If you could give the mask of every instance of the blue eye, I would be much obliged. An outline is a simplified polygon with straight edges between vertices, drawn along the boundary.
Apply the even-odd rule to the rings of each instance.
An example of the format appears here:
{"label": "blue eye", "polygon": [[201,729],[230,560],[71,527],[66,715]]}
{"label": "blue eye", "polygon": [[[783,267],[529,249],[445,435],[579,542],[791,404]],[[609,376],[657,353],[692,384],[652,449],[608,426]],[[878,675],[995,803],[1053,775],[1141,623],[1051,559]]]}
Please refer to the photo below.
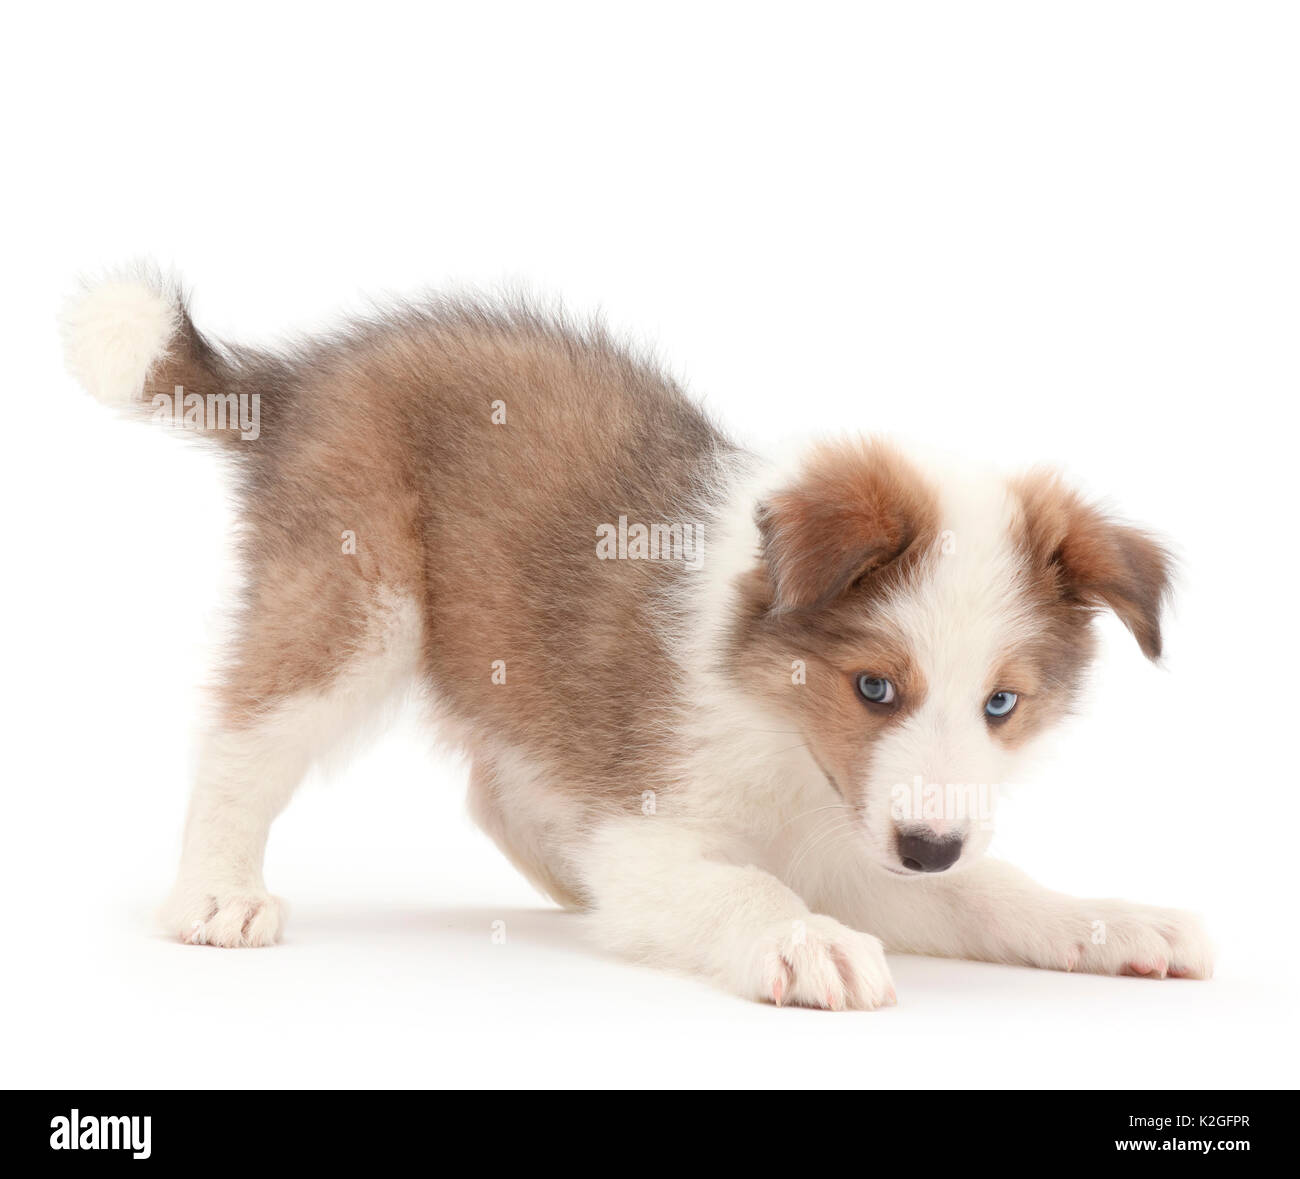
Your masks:
{"label": "blue eye", "polygon": [[1018,697],[1016,693],[1005,691],[995,692],[986,702],[985,711],[988,716],[994,718],[1001,718],[1010,714],[1014,709],[1017,703]]}
{"label": "blue eye", "polygon": [[894,685],[887,679],[863,673],[857,677],[856,684],[857,691],[862,698],[870,703],[883,704],[893,703],[896,695]]}

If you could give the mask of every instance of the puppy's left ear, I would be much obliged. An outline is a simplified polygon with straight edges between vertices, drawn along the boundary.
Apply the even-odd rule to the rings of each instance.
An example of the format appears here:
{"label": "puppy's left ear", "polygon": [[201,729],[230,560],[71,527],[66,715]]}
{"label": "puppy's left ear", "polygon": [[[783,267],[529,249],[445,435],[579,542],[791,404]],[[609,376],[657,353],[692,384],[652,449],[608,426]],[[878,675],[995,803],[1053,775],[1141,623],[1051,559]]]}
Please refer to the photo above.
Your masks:
{"label": "puppy's left ear", "polygon": [[1050,472],[1034,472],[1014,485],[1024,510],[1022,541],[1034,570],[1054,580],[1058,593],[1086,608],[1111,608],[1135,637],[1143,653],[1154,661],[1161,656],[1161,613],[1169,591],[1173,561],[1167,550],[1149,534],[1113,519],[1065,486]]}

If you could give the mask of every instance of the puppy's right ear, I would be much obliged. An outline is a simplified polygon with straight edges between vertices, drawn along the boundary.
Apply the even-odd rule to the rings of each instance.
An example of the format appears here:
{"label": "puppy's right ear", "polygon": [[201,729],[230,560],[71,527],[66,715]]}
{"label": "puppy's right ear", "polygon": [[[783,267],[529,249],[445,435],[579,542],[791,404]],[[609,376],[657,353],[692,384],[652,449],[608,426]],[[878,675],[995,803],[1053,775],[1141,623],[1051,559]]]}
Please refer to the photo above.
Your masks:
{"label": "puppy's right ear", "polygon": [[773,595],[771,609],[778,612],[809,610],[831,604],[867,576],[891,563],[921,539],[933,537],[937,526],[937,504],[919,475],[898,453],[880,442],[864,440],[824,445],[815,450],[797,480],[760,503],[756,517]]}

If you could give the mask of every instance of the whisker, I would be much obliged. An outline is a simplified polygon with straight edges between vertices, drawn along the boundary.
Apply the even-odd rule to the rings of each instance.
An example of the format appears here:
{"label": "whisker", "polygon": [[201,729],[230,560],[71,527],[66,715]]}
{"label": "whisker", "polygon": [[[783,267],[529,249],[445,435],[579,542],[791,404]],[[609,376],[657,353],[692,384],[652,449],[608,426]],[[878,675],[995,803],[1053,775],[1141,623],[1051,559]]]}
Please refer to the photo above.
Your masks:
{"label": "whisker", "polygon": [[835,838],[852,831],[850,824],[839,815],[831,815],[828,823],[824,822],[795,850],[786,873],[793,881],[797,872],[811,856],[816,851],[821,849]]}
{"label": "whisker", "polygon": [[812,829],[803,836],[796,845],[791,855],[791,862],[795,862],[802,853],[803,849],[828,829],[828,825],[832,826],[841,819],[839,815],[824,815],[813,823]]}
{"label": "whisker", "polygon": [[781,754],[799,749],[807,748],[807,742],[801,742],[801,743],[784,748],[773,752],[770,756],[777,756]]}
{"label": "whisker", "polygon": [[773,832],[774,836],[781,833],[791,824],[799,820],[820,812],[836,809],[852,809],[849,805],[841,801],[816,807],[800,813],[790,818]]}
{"label": "whisker", "polygon": [[[822,858],[828,858],[842,849],[849,846],[857,840],[859,834],[852,824],[845,824],[830,833],[827,839],[823,840],[816,850]],[[794,876],[793,869],[790,873],[792,880]]]}

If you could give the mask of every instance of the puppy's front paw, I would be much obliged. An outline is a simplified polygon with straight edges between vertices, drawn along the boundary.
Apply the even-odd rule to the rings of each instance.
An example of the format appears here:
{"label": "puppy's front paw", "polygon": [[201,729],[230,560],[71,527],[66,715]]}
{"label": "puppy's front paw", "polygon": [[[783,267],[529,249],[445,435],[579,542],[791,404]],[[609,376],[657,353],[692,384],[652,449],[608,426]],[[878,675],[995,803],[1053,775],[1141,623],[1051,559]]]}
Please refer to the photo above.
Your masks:
{"label": "puppy's front paw", "polygon": [[769,929],[759,938],[746,965],[742,987],[746,993],[779,1006],[790,1004],[835,1010],[855,1009],[870,1010],[896,1003],[896,997],[880,939],[845,926],[829,917],[813,915]]}
{"label": "puppy's front paw", "polygon": [[1209,978],[1213,971],[1213,951],[1198,919],[1191,914],[1176,910],[1111,901],[1080,902],[1080,922],[1073,945],[1067,947],[1062,965],[1067,969],[1114,975],[1125,974],[1159,978],[1172,977]]}
{"label": "puppy's front paw", "polygon": [[285,912],[284,903],[264,891],[255,890],[215,893],[192,889],[178,889],[164,911],[164,924],[184,942],[193,945],[211,945],[229,948],[270,946],[278,940]]}

